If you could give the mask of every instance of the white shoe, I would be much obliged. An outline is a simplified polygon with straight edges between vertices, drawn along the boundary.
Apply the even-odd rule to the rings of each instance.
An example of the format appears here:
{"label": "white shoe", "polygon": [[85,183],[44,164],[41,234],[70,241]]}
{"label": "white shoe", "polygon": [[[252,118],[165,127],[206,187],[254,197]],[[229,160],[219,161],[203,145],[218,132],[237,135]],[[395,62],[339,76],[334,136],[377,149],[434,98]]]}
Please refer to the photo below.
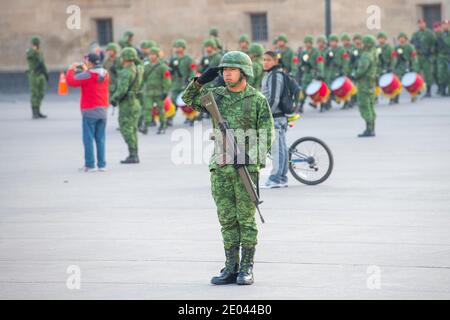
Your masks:
{"label": "white shoe", "polygon": [[281,188],[285,188],[288,187],[288,182],[287,181],[285,182],[281,182],[280,184]]}
{"label": "white shoe", "polygon": [[270,180],[269,180],[263,185],[259,187],[262,189],[268,189],[281,188],[282,186],[282,184],[274,182]]}
{"label": "white shoe", "polygon": [[101,172],[106,172],[109,170],[105,167],[101,167],[103,168],[98,168],[98,171]]}
{"label": "white shoe", "polygon": [[89,173],[95,172],[98,170],[95,168],[83,167],[79,169],[80,172],[84,172]]}

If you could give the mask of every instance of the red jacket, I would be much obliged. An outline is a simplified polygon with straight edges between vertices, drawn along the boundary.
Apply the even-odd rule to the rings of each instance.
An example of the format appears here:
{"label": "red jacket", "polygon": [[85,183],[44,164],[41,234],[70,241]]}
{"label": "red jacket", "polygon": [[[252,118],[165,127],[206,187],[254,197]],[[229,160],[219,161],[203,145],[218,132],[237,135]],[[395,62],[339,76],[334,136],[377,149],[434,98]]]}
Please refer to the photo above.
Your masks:
{"label": "red jacket", "polygon": [[74,87],[81,87],[81,97],[80,106],[82,110],[87,109],[93,109],[99,107],[109,107],[109,75],[105,69],[100,67],[98,68],[93,68],[83,72],[75,74],[73,70],[68,70],[66,74],[66,80],[68,85]]}

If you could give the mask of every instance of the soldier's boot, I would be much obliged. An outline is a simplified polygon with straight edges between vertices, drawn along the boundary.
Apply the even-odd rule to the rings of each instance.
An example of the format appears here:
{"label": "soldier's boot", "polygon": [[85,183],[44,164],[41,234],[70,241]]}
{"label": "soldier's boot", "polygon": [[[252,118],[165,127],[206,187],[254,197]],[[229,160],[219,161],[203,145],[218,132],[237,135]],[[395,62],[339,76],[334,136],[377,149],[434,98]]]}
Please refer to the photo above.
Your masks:
{"label": "soldier's boot", "polygon": [[344,110],[349,108],[349,102],[344,102],[344,103],[340,110]]}
{"label": "soldier's boot", "polygon": [[236,282],[238,285],[250,285],[254,283],[253,270],[255,247],[242,247],[240,269],[239,268],[239,273],[237,277]]}
{"label": "soldier's boot", "polygon": [[144,121],[139,128],[139,130],[138,128],[139,132],[144,133],[142,134],[147,134],[148,132],[148,126]]}
{"label": "soldier's boot", "polygon": [[368,137],[369,135],[369,125],[366,121],[366,129],[360,134],[358,134],[358,137]]}
{"label": "soldier's boot", "polygon": [[396,104],[395,99],[396,98],[391,98],[389,101],[389,105],[392,105]]}
{"label": "soldier's boot", "polygon": [[168,127],[174,126],[173,125],[173,117],[169,117],[171,118],[167,118],[167,122],[166,123]]}
{"label": "soldier's boot", "polygon": [[431,85],[429,86],[427,86],[427,88],[426,92],[425,97],[431,97],[432,96],[431,93]]}
{"label": "soldier's boot", "polygon": [[411,99],[411,103],[415,103],[417,100],[417,96],[412,96]]}
{"label": "soldier's boot", "polygon": [[370,125],[370,133],[372,137],[375,137],[376,136],[375,131],[375,119]]}
{"label": "soldier's boot", "polygon": [[438,89],[436,93],[438,95],[443,96],[443,93],[442,86],[440,83],[438,86]]}
{"label": "soldier's boot", "polygon": [[150,127],[155,127],[156,125],[156,123],[154,119],[152,119],[150,123],[147,125]]}
{"label": "soldier's boot", "polygon": [[41,113],[40,108],[40,106],[36,108],[37,110],[38,119],[39,118],[43,119],[47,118],[47,116]]}
{"label": "soldier's boot", "polygon": [[399,101],[400,95],[397,95],[393,100],[394,104],[399,104]]}
{"label": "soldier's boot", "polygon": [[138,164],[140,162],[139,159],[138,155],[137,150],[133,149],[130,149],[129,154],[129,155],[126,159],[121,161],[121,164]]}
{"label": "soldier's boot", "polygon": [[38,109],[33,107],[32,108],[32,119],[39,119]]}
{"label": "soldier's boot", "polygon": [[211,283],[215,285],[223,285],[235,283],[238,275],[239,265],[239,246],[235,246],[228,249],[225,248],[225,258],[226,256],[225,266],[220,272],[219,276],[215,276],[211,279]]}

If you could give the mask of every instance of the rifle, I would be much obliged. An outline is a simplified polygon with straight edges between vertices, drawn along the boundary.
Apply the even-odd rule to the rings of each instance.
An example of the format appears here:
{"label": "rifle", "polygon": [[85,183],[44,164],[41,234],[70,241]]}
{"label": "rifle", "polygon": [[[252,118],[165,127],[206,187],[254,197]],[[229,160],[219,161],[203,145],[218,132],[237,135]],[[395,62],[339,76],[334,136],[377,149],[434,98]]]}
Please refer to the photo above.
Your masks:
{"label": "rifle", "polygon": [[[232,148],[232,154],[236,160],[241,158],[243,153],[240,149],[235,139],[234,135],[231,131],[227,122],[221,115],[214,97],[213,92],[208,93],[200,98],[201,105],[208,111],[211,116],[216,122],[221,132],[224,136],[226,145],[230,148]],[[255,186],[251,178],[247,168],[244,164],[236,164],[234,165],[246,190],[249,195],[251,200],[255,205],[260,217],[262,223],[266,223],[260,211],[259,206],[262,202],[259,198],[258,192],[255,190]]]}

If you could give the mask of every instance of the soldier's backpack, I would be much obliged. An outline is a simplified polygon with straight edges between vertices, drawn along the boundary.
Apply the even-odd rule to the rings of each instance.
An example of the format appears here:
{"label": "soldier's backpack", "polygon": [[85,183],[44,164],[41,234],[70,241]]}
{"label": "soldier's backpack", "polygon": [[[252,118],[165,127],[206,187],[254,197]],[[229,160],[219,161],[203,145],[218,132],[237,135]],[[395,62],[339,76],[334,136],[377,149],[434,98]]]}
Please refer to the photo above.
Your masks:
{"label": "soldier's backpack", "polygon": [[276,74],[279,73],[283,75],[283,86],[282,91],[280,97],[279,107],[283,113],[287,115],[295,113],[297,107],[296,103],[300,94],[301,88],[295,78],[289,74],[282,70],[280,70],[273,74],[272,81],[272,92],[271,96],[274,97],[276,84]]}

